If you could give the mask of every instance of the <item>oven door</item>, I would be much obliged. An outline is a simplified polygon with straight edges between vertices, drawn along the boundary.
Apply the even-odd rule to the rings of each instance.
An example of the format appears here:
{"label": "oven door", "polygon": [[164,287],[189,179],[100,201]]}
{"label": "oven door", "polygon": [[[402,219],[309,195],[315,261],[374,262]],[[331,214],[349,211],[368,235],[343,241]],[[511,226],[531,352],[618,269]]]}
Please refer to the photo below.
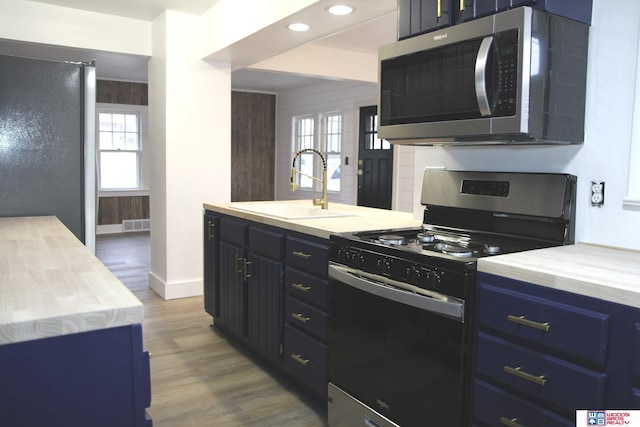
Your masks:
{"label": "oven door", "polygon": [[421,295],[400,288],[386,279],[332,263],[329,268],[331,300],[329,335],[329,426],[334,427],[422,426],[426,425],[460,427],[466,418],[468,388],[465,383],[468,367],[466,343],[467,336],[464,320],[464,301],[432,293]]}

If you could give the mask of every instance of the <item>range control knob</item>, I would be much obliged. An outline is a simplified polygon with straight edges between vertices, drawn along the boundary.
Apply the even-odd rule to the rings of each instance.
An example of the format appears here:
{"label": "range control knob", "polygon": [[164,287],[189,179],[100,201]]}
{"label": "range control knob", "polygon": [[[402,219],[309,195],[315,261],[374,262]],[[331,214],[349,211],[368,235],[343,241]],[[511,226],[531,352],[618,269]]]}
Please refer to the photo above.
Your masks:
{"label": "range control knob", "polygon": [[417,265],[415,266],[414,267],[414,273],[416,281],[420,283],[428,283],[432,276],[432,274],[431,269]]}
{"label": "range control knob", "polygon": [[381,270],[383,274],[389,274],[391,270],[392,262],[390,259],[386,258],[384,259],[382,259],[381,265],[382,269],[383,270]]}

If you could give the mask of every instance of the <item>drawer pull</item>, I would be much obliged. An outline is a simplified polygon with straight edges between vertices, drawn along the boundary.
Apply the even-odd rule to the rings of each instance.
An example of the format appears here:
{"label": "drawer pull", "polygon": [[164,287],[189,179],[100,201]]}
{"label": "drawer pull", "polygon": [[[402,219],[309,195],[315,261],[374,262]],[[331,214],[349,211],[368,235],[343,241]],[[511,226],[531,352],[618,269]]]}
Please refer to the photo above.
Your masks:
{"label": "drawer pull", "polygon": [[249,271],[249,265],[252,263],[246,259],[244,259],[244,272],[245,280],[249,279],[251,276],[250,272]]}
{"label": "drawer pull", "polygon": [[514,418],[510,419],[505,417],[501,417],[500,420],[501,423],[509,427],[524,427],[523,425],[516,422],[518,419],[519,418]]}
{"label": "drawer pull", "polygon": [[544,375],[538,376],[531,374],[521,370],[521,367],[514,368],[509,366],[504,366],[504,372],[518,377],[542,386],[544,386],[546,382]]}
{"label": "drawer pull", "polygon": [[235,259],[235,271],[238,273],[243,273],[243,271],[242,269],[238,267],[238,262],[241,260],[243,260],[243,258],[238,256],[239,255],[234,255]]}
{"label": "drawer pull", "polygon": [[291,317],[301,322],[305,323],[311,320],[312,319],[308,317],[304,317],[301,313],[293,313],[292,312]]}
{"label": "drawer pull", "polygon": [[293,251],[292,254],[297,257],[305,259],[310,259],[312,255],[311,254],[307,254],[303,252]]}
{"label": "drawer pull", "polygon": [[294,288],[301,291],[306,292],[310,291],[311,289],[311,287],[310,286],[306,286],[302,284],[298,283],[293,283],[292,286]]}
{"label": "drawer pull", "polygon": [[215,223],[212,222],[214,221],[209,220],[208,223],[208,240],[210,241],[215,238]]}
{"label": "drawer pull", "polygon": [[292,359],[304,366],[306,366],[310,361],[310,359],[305,359],[299,354],[293,354],[293,353],[290,355]]}
{"label": "drawer pull", "polygon": [[524,316],[520,316],[508,315],[507,320],[514,323],[547,332],[550,330],[550,324],[547,322],[541,323],[526,319]]}

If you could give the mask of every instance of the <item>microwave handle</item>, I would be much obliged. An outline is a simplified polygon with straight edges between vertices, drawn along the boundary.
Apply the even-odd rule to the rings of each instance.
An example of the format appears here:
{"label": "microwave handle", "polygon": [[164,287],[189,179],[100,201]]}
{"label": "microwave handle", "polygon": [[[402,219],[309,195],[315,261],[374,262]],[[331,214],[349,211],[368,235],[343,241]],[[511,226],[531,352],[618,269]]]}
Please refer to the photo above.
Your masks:
{"label": "microwave handle", "polygon": [[477,100],[479,109],[482,116],[485,117],[491,116],[491,111],[488,98],[486,86],[486,74],[490,50],[493,42],[493,36],[490,36],[483,39],[480,46],[476,60],[475,69],[475,87]]}

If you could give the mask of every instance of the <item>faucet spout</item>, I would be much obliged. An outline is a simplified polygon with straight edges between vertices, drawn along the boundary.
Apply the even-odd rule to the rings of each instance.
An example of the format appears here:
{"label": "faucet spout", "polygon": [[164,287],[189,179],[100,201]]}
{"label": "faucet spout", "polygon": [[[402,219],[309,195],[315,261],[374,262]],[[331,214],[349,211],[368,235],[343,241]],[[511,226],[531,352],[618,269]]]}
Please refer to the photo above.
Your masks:
{"label": "faucet spout", "polygon": [[[322,182],[322,198],[315,198],[315,189],[314,187],[313,205],[320,205],[323,210],[328,209],[327,179],[327,163],[325,157],[317,150],[309,148],[300,150],[294,154],[292,165],[291,181],[290,186],[292,191],[298,190],[296,175],[299,174],[306,176],[317,182]],[[296,159],[303,153],[314,153],[321,157],[323,165],[322,179],[320,179],[302,172],[296,169],[295,165]]]}

